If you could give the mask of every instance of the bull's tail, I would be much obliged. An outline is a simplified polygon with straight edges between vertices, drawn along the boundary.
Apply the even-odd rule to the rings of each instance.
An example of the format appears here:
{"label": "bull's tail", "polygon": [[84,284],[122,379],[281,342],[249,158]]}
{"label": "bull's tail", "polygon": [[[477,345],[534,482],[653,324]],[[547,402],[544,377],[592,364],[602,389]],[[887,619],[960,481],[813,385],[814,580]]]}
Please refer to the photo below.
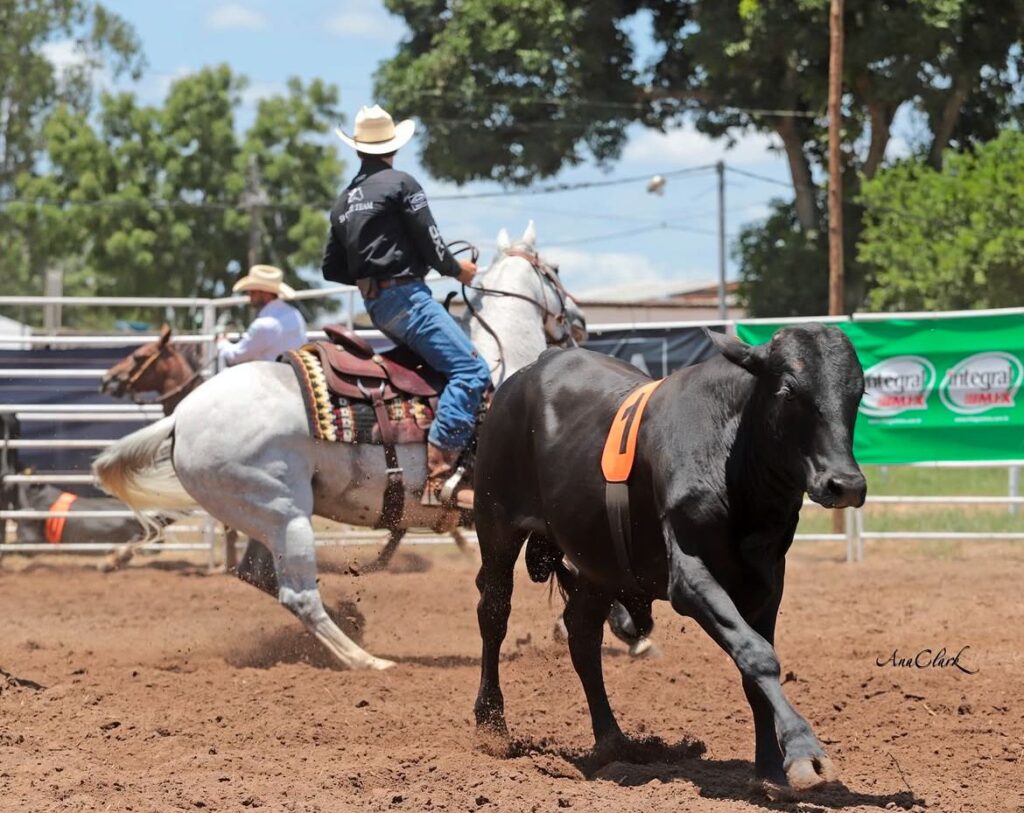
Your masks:
{"label": "bull's tail", "polygon": [[[123,438],[102,452],[93,463],[93,475],[103,489],[126,504],[135,512],[146,531],[147,539],[156,536],[167,518],[167,514],[179,514],[198,505],[185,490],[175,473],[171,458],[171,444],[175,417],[168,416]],[[164,518],[155,518],[144,512],[157,510],[164,514]]]}

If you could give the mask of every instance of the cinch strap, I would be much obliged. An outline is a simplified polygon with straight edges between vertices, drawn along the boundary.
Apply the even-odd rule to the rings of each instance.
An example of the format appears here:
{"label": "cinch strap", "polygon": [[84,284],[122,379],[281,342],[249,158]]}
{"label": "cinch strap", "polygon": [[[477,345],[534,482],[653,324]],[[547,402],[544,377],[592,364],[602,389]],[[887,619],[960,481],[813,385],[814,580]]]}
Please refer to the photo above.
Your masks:
{"label": "cinch strap", "polygon": [[606,509],[617,563],[621,572],[635,591],[642,590],[632,571],[628,554],[631,538],[628,481],[635,459],[637,439],[644,410],[652,393],[664,379],[648,383],[632,391],[624,400],[616,414],[606,439],[601,461],[603,474],[606,481]]}
{"label": "cinch strap", "polygon": [[[68,518],[64,516],[46,518],[44,525],[44,533],[47,543],[58,544],[62,541],[63,532]],[[69,512],[71,505],[77,500],[78,495],[63,491],[47,510],[51,512]]]}

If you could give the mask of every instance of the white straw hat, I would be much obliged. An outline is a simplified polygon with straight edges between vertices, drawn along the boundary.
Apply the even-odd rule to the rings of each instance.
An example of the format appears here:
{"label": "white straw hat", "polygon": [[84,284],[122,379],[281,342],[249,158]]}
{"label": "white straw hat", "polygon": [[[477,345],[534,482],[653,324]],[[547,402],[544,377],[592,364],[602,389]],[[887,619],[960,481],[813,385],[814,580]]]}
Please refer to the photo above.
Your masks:
{"label": "white straw hat", "polygon": [[284,275],[282,270],[276,267],[268,265],[255,265],[250,268],[248,274],[237,281],[233,286],[233,292],[255,291],[263,291],[276,294],[284,299],[289,299],[295,296],[295,290],[283,282]]}
{"label": "white straw hat", "polygon": [[377,155],[390,153],[399,149],[410,141],[415,131],[415,122],[410,119],[403,120],[396,126],[390,114],[377,105],[370,107],[363,106],[356,115],[355,122],[354,135],[350,136],[337,127],[334,132],[344,143],[360,152]]}

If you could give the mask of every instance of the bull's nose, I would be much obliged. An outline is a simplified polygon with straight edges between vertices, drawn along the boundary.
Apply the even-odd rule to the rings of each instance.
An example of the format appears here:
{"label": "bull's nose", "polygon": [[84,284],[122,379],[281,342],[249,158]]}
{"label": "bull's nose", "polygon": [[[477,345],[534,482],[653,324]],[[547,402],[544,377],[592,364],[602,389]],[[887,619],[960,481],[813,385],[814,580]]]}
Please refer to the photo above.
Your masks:
{"label": "bull's nose", "polygon": [[865,502],[867,487],[865,477],[859,472],[852,473],[835,473],[829,476],[826,482],[826,489],[833,498],[835,507],[839,508],[852,507],[861,507]]}

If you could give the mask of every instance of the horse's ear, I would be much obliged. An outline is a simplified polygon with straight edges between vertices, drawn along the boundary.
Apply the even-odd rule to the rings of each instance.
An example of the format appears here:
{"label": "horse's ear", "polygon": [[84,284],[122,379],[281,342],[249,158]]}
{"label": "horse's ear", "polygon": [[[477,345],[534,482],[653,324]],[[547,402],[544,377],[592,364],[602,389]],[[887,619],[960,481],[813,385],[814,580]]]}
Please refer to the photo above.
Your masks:
{"label": "horse's ear", "polygon": [[498,250],[503,252],[508,250],[511,246],[511,241],[510,236],[506,228],[502,227],[499,232],[497,238],[497,246]]}
{"label": "horse's ear", "polygon": [[753,375],[759,375],[765,368],[765,363],[767,359],[767,345],[750,345],[735,337],[705,328],[705,332],[713,344],[727,360],[745,369]]}
{"label": "horse's ear", "polygon": [[168,323],[164,323],[161,329],[158,344],[161,346],[166,345],[172,334],[172,329]]}
{"label": "horse's ear", "polygon": [[535,249],[536,243],[536,231],[533,219],[530,219],[522,237],[522,242],[531,249]]}

